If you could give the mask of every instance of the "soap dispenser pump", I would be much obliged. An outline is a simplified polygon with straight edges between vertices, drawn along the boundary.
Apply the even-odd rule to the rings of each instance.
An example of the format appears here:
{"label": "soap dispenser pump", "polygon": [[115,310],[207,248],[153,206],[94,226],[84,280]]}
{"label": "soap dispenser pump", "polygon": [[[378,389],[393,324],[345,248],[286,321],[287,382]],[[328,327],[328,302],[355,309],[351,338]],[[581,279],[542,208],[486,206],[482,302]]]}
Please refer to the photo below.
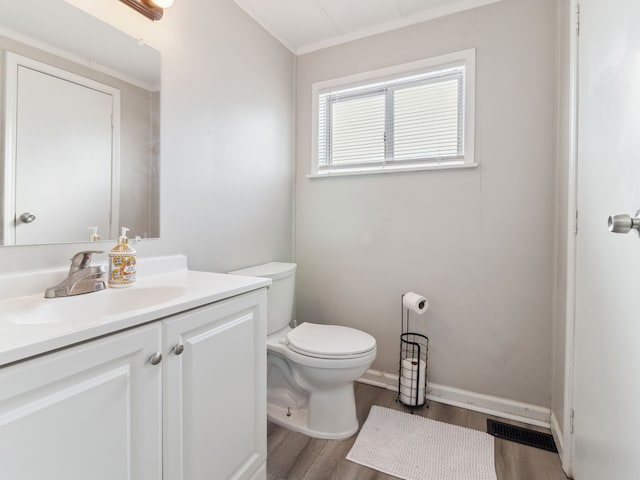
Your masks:
{"label": "soap dispenser pump", "polygon": [[118,240],[117,244],[109,253],[109,279],[108,281],[109,287],[125,287],[130,286],[136,281],[136,252],[128,244],[128,239],[126,235],[129,229],[122,226],[122,233]]}

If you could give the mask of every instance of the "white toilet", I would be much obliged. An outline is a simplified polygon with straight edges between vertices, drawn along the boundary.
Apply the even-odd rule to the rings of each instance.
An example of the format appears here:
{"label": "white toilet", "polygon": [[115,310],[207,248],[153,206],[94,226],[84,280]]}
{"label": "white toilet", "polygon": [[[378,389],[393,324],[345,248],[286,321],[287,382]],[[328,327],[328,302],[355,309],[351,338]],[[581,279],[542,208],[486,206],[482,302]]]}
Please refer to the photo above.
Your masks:
{"label": "white toilet", "polygon": [[293,306],[296,264],[272,262],[266,264],[235,271],[230,273],[240,275],[271,278],[273,282],[267,293],[267,398],[268,418],[273,422],[313,437],[328,439],[346,438],[354,434],[358,428],[355,405],[353,382],[366,372],[376,357],[376,341],[371,335],[355,329],[341,326],[303,323],[292,329],[289,325],[293,318]]}

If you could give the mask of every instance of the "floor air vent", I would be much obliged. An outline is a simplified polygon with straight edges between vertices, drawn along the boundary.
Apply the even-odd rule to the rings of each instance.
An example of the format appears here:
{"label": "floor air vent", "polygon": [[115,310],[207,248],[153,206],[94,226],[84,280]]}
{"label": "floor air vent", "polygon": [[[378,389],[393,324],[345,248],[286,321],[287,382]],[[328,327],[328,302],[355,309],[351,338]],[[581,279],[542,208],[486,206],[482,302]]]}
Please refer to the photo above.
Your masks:
{"label": "floor air vent", "polygon": [[487,433],[496,437],[549,451],[557,453],[557,449],[552,435],[496,421],[491,419],[487,419]]}

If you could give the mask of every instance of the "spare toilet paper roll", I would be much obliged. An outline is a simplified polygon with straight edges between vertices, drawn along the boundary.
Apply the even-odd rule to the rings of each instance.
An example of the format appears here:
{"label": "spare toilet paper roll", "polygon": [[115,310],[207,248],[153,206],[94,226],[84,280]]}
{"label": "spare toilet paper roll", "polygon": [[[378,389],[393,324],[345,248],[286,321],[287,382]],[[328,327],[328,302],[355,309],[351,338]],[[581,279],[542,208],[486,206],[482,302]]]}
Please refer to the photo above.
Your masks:
{"label": "spare toilet paper roll", "polygon": [[413,406],[420,406],[424,404],[425,402],[425,398],[422,392],[418,397],[417,401],[415,397],[415,396],[402,393],[400,395],[400,400],[404,405]]}
{"label": "spare toilet paper roll", "polygon": [[423,360],[419,360],[419,362],[417,358],[408,358],[402,360],[401,376],[401,380],[405,379],[410,382],[412,381],[415,382],[419,375],[419,383],[424,384],[426,372],[426,362]]}
{"label": "spare toilet paper roll", "polygon": [[[415,398],[416,396],[416,389],[401,384],[400,387],[400,394],[403,395],[408,398]],[[418,399],[424,399],[425,397],[425,390],[424,386],[422,388],[417,389],[418,395]]]}
{"label": "spare toilet paper roll", "polygon": [[419,314],[423,314],[428,308],[429,304],[428,300],[424,297],[414,292],[408,292],[403,295],[402,300],[404,307],[415,312]]}
{"label": "spare toilet paper roll", "polygon": [[415,406],[422,405],[425,400],[425,388],[424,383],[421,382],[421,386],[417,389],[413,386],[406,385],[402,379],[400,385],[400,400],[403,404],[411,406]]}

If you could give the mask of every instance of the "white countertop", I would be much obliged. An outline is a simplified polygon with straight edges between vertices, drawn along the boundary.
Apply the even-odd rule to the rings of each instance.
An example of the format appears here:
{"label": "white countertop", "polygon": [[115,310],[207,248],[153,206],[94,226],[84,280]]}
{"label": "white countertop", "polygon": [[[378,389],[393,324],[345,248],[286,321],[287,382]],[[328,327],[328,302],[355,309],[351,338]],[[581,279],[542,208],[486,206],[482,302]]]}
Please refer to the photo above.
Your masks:
{"label": "white countertop", "polygon": [[[165,317],[197,307],[262,288],[271,284],[271,279],[192,271],[186,270],[186,257],[168,257],[171,261],[163,263],[154,258],[153,268],[149,268],[153,275],[139,275],[137,282],[126,288],[109,288],[103,291],[68,297],[49,299],[43,297],[44,289],[36,293],[9,296],[5,295],[9,287],[5,288],[0,303],[0,366],[67,346]],[[33,275],[37,279],[37,272],[32,272],[27,275],[7,276],[0,277],[0,289],[10,284],[14,286],[22,282],[31,285],[26,278]],[[44,277],[50,280],[53,272],[45,272]]]}

